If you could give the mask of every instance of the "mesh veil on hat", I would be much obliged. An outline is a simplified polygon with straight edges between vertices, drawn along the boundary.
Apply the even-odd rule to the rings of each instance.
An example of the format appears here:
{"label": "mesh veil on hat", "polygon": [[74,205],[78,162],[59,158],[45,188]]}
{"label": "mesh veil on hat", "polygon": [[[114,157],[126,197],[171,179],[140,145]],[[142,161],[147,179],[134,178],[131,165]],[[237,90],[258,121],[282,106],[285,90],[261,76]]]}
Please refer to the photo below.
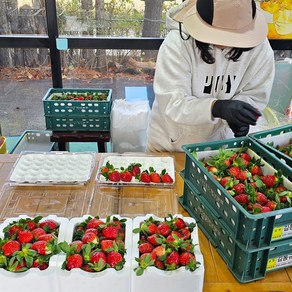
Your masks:
{"label": "mesh veil on hat", "polygon": [[189,34],[194,38],[202,42],[206,43],[232,47],[248,48],[256,46],[262,42],[267,37],[268,29],[267,22],[262,12],[257,9],[254,0],[191,0],[183,3],[184,7],[172,16],[174,20],[182,23],[185,30]]}

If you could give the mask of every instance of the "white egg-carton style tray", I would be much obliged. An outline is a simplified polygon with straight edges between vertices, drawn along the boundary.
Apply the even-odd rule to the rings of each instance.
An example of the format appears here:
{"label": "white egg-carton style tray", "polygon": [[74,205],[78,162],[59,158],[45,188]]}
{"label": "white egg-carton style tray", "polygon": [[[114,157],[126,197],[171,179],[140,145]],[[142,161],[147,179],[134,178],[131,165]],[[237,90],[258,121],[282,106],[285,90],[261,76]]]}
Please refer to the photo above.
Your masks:
{"label": "white egg-carton style tray", "polygon": [[[196,261],[200,263],[199,267],[194,271],[192,272],[183,267],[177,269],[172,271],[168,271],[160,270],[155,267],[147,267],[142,275],[137,276],[134,270],[138,265],[137,261],[135,261],[135,258],[139,258],[139,248],[138,250],[139,233],[133,234],[132,249],[132,262],[131,285],[131,292],[150,291],[163,291],[174,292],[183,290],[185,292],[200,292],[203,290],[204,274],[204,260],[199,247],[198,230],[197,224],[191,234],[192,241],[195,246],[195,253]],[[146,216],[135,217],[133,220],[133,229],[139,228],[141,223],[150,217],[152,217],[156,220],[164,221],[164,219],[148,213]],[[186,223],[196,223],[195,219],[188,217],[184,217],[178,214],[173,217],[181,217]]]}
{"label": "white egg-carton style tray", "polygon": [[81,153],[59,152],[45,152],[41,153],[31,152],[22,152],[20,156],[14,165],[10,175],[10,183],[23,185],[30,184],[84,184],[88,182],[91,176],[95,161],[95,153]]}
{"label": "white egg-carton style tray", "polygon": [[[174,158],[170,156],[159,156],[140,154],[135,155],[131,154],[116,154],[113,153],[109,154],[103,154],[98,167],[97,176],[96,180],[100,183],[104,184],[115,185],[143,185],[160,186],[158,187],[167,186],[173,186],[175,182],[175,175]],[[128,182],[123,182],[121,179],[119,182],[115,182],[108,180],[102,175],[101,170],[104,165],[108,162],[113,165],[115,169],[119,170],[122,168],[127,168],[130,164],[135,163],[141,164],[140,171],[149,170],[151,166],[158,173],[165,169],[167,174],[169,174],[174,181],[171,183],[145,183],[140,181],[133,176],[132,181]]]}

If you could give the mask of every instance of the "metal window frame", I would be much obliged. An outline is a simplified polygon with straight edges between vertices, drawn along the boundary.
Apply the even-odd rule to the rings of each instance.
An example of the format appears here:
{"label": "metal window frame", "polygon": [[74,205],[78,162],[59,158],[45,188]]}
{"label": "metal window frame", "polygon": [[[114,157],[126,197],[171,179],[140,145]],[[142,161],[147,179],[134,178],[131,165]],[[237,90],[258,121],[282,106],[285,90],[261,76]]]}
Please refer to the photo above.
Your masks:
{"label": "metal window frame", "polygon": [[[48,48],[50,53],[52,78],[53,88],[62,88],[61,57],[60,52],[56,46],[56,40],[59,36],[58,24],[56,6],[56,0],[46,0],[45,4],[48,35],[40,35],[36,36],[32,35],[0,35],[0,48]],[[79,49],[131,49],[135,50],[139,49],[146,50],[158,50],[164,39],[162,38],[136,38],[114,37],[72,37],[64,36],[68,41],[68,49],[78,48]],[[269,39],[270,43],[273,50],[292,50],[292,40],[288,39]]]}

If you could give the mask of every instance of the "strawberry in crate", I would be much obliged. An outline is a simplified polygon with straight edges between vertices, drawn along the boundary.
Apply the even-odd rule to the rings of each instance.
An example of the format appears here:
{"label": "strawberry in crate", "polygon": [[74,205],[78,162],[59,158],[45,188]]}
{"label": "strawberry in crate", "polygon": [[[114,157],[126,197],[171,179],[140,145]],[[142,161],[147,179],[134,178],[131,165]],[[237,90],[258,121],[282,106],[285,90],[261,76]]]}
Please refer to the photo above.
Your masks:
{"label": "strawberry in crate", "polygon": [[284,183],[285,178],[283,176],[281,170],[277,171],[273,169],[273,174],[270,166],[260,158],[251,155],[246,147],[243,147],[238,150],[233,150],[220,148],[217,154],[201,160],[205,168],[211,173],[214,178],[226,191],[230,195],[249,212],[254,214],[268,212],[284,208],[288,208],[292,206],[292,192]]}
{"label": "strawberry in crate", "polygon": [[125,223],[127,219],[121,219],[114,216],[105,218],[106,220],[98,218],[98,216],[94,217],[88,216],[88,218],[76,225],[73,234],[72,241],[69,243],[65,241],[59,244],[61,250],[66,253],[66,259],[62,265],[62,269],[70,270],[75,269],[81,269],[87,272],[99,272],[111,267],[116,270],[120,270],[124,268],[126,251],[125,244]]}
{"label": "strawberry in crate", "polygon": [[195,245],[192,240],[191,235],[196,225],[194,222],[189,223],[182,218],[177,216],[168,215],[164,220],[154,218],[153,216],[148,217],[141,223],[139,228],[135,228],[133,231],[134,234],[139,234],[139,239],[137,243],[139,252],[139,257],[135,258],[138,265],[134,270],[137,276],[142,275],[147,268],[154,267],[161,270],[170,271],[179,269],[181,267],[193,272],[201,265],[196,259],[195,250]]}
{"label": "strawberry in crate", "polygon": [[4,237],[0,241],[0,267],[11,272],[24,272],[31,268],[37,268],[41,270],[47,269],[49,265],[49,261],[51,257],[60,252],[57,242],[60,224],[53,219],[47,218],[43,220],[42,216],[38,216],[34,218],[23,218],[10,222],[3,230]]}

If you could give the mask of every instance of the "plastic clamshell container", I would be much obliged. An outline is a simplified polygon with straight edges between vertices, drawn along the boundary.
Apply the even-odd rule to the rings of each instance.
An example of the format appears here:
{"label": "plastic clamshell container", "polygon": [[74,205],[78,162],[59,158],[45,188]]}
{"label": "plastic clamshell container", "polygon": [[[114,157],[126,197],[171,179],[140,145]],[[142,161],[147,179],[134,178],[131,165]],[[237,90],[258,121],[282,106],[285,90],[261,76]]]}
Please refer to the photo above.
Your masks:
{"label": "plastic clamshell container", "polygon": [[[110,131],[110,119],[112,95],[112,89],[92,89],[82,88],[78,89],[68,88],[50,88],[43,99],[43,103],[45,115],[46,127],[47,130],[60,131]],[[100,100],[52,100],[52,95],[57,95],[68,94],[66,93],[87,95],[89,93],[96,93],[107,94],[107,99],[99,101]]]}
{"label": "plastic clamshell container", "polygon": [[[271,242],[292,237],[292,231],[291,227],[292,221],[292,208],[288,208],[265,213],[255,214],[250,214],[231,196],[225,190],[213,177],[205,168],[200,161],[203,157],[208,157],[215,154],[220,147],[236,150],[243,146],[248,146],[248,153],[252,156],[261,157],[264,164],[264,174],[273,174],[277,170],[281,170],[284,178],[284,184],[288,189],[292,189],[291,180],[291,168],[281,162],[275,155],[271,155],[268,151],[255,141],[249,138],[237,138],[227,140],[214,142],[184,145],[182,147],[186,154],[186,162],[183,177],[190,185],[197,189],[200,194],[204,196],[210,208],[217,218],[222,218],[229,230],[234,236],[243,249],[267,247],[270,246]],[[188,197],[183,197],[183,205],[186,206]],[[193,150],[197,152],[197,159],[192,154]]]}
{"label": "plastic clamshell container", "polygon": [[[131,281],[132,292],[149,291],[162,291],[175,292],[183,290],[185,292],[200,292],[203,290],[204,272],[204,260],[199,248],[198,234],[197,225],[191,235],[192,240],[194,244],[198,244],[195,247],[195,253],[196,259],[200,264],[199,268],[192,272],[185,269],[185,267],[180,267],[179,269],[171,271],[163,271],[153,267],[147,267],[141,276],[137,276],[133,269],[139,265],[135,260],[135,258],[139,258],[139,250],[138,248],[139,234],[133,234],[132,266]],[[141,216],[133,218],[133,229],[138,228],[143,221],[151,216],[155,219],[163,221],[164,219],[148,213],[146,216]],[[195,223],[194,219],[190,217],[184,217],[180,215],[172,215],[183,218],[186,222],[191,223],[191,222]]]}
{"label": "plastic clamshell container", "polygon": [[28,184],[84,184],[88,182],[91,176],[93,168],[95,164],[95,154],[93,153],[48,152],[22,152],[20,156],[13,167],[10,177],[10,183],[21,184],[19,185]]}
{"label": "plastic clamshell container", "polygon": [[265,277],[267,272],[271,272],[278,269],[285,268],[292,265],[291,255],[292,249],[291,240],[288,239],[272,243],[269,247],[266,247],[254,249],[243,249],[241,245],[235,240],[234,235],[225,224],[223,220],[215,216],[207,201],[192,185],[185,181],[184,188],[184,194],[178,199],[184,207],[195,219],[200,228],[211,242],[223,259],[231,272],[238,281],[242,283],[250,282],[262,279]]}
{"label": "plastic clamshell container", "polygon": [[[57,273],[58,255],[53,255],[50,259],[48,268],[42,271],[36,268],[32,268],[24,272],[16,273],[10,272],[0,267],[0,283],[1,291],[17,292],[21,291],[24,292],[28,292],[35,291],[37,283],[41,283],[41,290],[44,292],[48,292],[57,291]],[[42,221],[46,219],[52,219],[60,223],[59,233],[58,238],[58,242],[64,241],[68,222],[69,220],[63,217],[58,217],[54,215],[50,215],[40,220]],[[20,217],[10,218],[6,219],[0,226],[0,236],[2,239],[3,233],[3,229],[9,224],[22,218],[27,218],[30,216],[22,215],[18,216]]]}
{"label": "plastic clamshell container", "polygon": [[35,184],[33,194],[30,188],[25,185],[19,185],[6,183],[1,190],[1,194],[3,202],[0,206],[0,218],[6,219],[13,217],[17,214],[25,214],[29,216],[33,216],[40,215],[44,217],[54,213],[57,216],[71,218],[77,216],[81,216],[87,212],[86,201],[90,200],[91,192],[88,192],[86,185],[67,185],[51,185],[53,186],[45,185],[41,186]]}
{"label": "plastic clamshell container", "polygon": [[100,217],[105,217],[114,214],[119,214],[120,216],[131,217],[141,216],[149,213],[163,217],[169,214],[176,214],[178,211],[177,195],[174,188],[165,188],[133,186],[126,186],[116,187],[96,184],[94,192],[92,202],[87,213],[94,214],[99,214]]}
{"label": "plastic clamshell container", "polygon": [[7,153],[6,142],[6,138],[4,136],[0,136],[0,154],[5,154]]}
{"label": "plastic clamshell container", "polygon": [[[101,184],[114,185],[132,185],[165,187],[172,187],[175,182],[175,175],[174,158],[170,156],[160,156],[140,154],[117,154],[112,153],[108,154],[103,154],[99,164],[96,180]],[[141,172],[147,169],[149,173],[149,167],[153,167],[156,172],[160,174],[163,169],[173,178],[173,183],[145,183],[139,181],[133,177],[131,182],[125,182],[121,181],[117,182],[113,182],[105,179],[101,172],[102,167],[108,162],[113,165],[115,168],[120,170],[121,167],[126,168],[133,163],[141,163],[141,168],[140,166]]]}
{"label": "plastic clamshell container", "polygon": [[50,131],[25,130],[27,131],[24,131],[15,145],[9,152],[11,154],[19,154],[24,151],[33,151],[48,152],[52,150],[53,150],[54,144],[55,143],[50,141],[50,137],[52,133],[51,131]]}
{"label": "plastic clamshell container", "polygon": [[274,154],[285,163],[292,168],[292,157],[291,157],[276,149],[277,146],[285,146],[289,145],[289,141],[292,137],[292,125],[290,124],[288,125],[287,125],[271,129],[250,134],[250,137],[255,140],[269,151]]}
{"label": "plastic clamshell container", "polygon": [[[85,291],[91,291],[95,287],[101,292],[129,292],[130,290],[131,255],[132,247],[132,219],[119,216],[120,215],[113,215],[120,219],[127,219],[126,223],[125,238],[125,247],[127,252],[125,255],[125,266],[119,271],[117,271],[113,268],[107,268],[100,272],[89,273],[79,269],[73,269],[69,271],[60,269],[66,257],[65,255],[60,255],[58,259],[58,266],[59,270],[57,279],[59,291],[70,291],[74,292]],[[83,217],[77,218],[72,218],[69,222],[65,240],[70,243],[72,240],[73,232],[76,225],[82,222],[90,216],[92,215],[84,215]]]}

